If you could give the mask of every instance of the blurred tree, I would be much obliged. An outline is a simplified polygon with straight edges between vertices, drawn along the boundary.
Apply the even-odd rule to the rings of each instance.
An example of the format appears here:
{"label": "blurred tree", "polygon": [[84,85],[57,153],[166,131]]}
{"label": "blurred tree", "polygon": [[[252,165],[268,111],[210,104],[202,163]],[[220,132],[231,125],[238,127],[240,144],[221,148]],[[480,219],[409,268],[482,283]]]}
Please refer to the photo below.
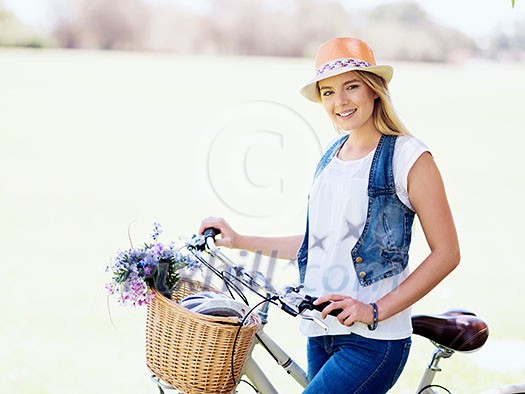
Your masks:
{"label": "blurred tree", "polygon": [[0,2],[0,46],[10,46],[33,47],[38,48],[50,45],[50,41],[45,37],[38,34],[28,27],[23,24],[15,15],[5,9],[2,2]]}
{"label": "blurred tree", "polygon": [[206,44],[204,37],[208,24],[206,20],[203,16],[181,7],[176,7],[164,4],[149,10],[148,14],[150,19],[149,28],[142,30],[143,38],[143,45],[149,50],[166,52],[193,53],[197,53],[206,52]]}
{"label": "blurred tree", "polygon": [[488,57],[495,60],[518,61],[525,62],[525,22],[521,21],[517,21],[512,25],[503,27],[495,31],[493,35],[489,39],[486,45],[485,55]]}
{"label": "blurred tree", "polygon": [[109,2],[102,0],[76,0],[69,3],[70,8],[55,26],[54,34],[61,46],[70,48],[141,49],[166,51],[279,56],[293,56],[312,55],[320,42],[334,36],[355,34],[356,30],[340,1],[298,0],[263,0],[255,2],[251,0],[214,0],[204,12],[173,3],[165,3],[155,6],[147,5],[139,0],[116,0]]}
{"label": "blurred tree", "polygon": [[216,0],[207,18],[206,40],[214,43],[210,46],[218,53],[227,54],[238,53],[254,55],[300,56],[311,53],[311,44],[315,42],[315,48],[320,41],[336,35],[344,34],[349,32],[349,16],[339,2],[325,2],[321,4],[316,0],[285,1],[279,3],[271,0],[255,2],[249,0]]}
{"label": "blurred tree", "polygon": [[[480,51],[474,40],[457,30],[439,25],[418,5],[407,1],[384,4],[369,12],[347,11],[342,0],[217,0],[195,0],[191,2],[162,2],[154,3],[144,0],[69,0],[62,3],[69,7],[55,25],[54,34],[61,46],[72,48],[92,48],[134,50],[168,51],[182,53],[200,53],[280,56],[313,56],[320,42],[335,36],[358,36],[370,43],[383,58],[398,60],[442,62],[459,60],[472,56],[489,53]],[[498,47],[519,46],[519,35],[513,38],[509,35],[498,34],[490,41],[491,56],[497,57]]]}
{"label": "blurred tree", "polygon": [[149,7],[139,0],[113,0],[109,2],[105,0],[77,0],[68,4],[72,8],[60,18],[55,27],[54,34],[60,45],[67,48],[86,48],[132,50],[146,49],[143,38],[147,37],[150,21]]}
{"label": "blurred tree", "polygon": [[440,62],[460,60],[471,56],[476,53],[477,47],[474,40],[457,30],[439,25],[430,19],[428,15],[419,5],[409,2],[399,2],[379,6],[368,15],[367,22],[363,29],[363,38],[371,43],[372,47],[377,48],[377,52],[382,54],[382,57],[397,60]]}
{"label": "blurred tree", "polygon": [[295,34],[299,35],[303,43],[303,55],[314,56],[319,44],[331,38],[339,36],[360,36],[360,27],[357,21],[360,15],[353,16],[346,11],[341,2],[337,1],[304,0],[298,2],[298,9],[294,19]]}

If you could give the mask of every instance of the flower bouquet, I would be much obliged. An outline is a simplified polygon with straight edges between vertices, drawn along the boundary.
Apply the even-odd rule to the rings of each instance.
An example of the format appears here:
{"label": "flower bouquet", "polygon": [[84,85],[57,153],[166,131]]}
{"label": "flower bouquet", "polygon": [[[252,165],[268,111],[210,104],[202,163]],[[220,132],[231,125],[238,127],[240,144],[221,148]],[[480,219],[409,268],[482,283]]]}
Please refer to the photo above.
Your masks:
{"label": "flower bouquet", "polygon": [[120,304],[135,306],[141,306],[150,302],[154,296],[150,289],[154,288],[165,297],[170,298],[173,290],[180,276],[180,270],[184,268],[195,269],[200,264],[189,253],[184,251],[173,242],[166,244],[161,243],[158,239],[162,231],[160,224],[154,223],[153,233],[151,235],[152,243],[145,243],[142,247],[132,248],[118,252],[106,269],[112,273],[112,280],[106,284],[106,288],[110,294],[116,297]]}

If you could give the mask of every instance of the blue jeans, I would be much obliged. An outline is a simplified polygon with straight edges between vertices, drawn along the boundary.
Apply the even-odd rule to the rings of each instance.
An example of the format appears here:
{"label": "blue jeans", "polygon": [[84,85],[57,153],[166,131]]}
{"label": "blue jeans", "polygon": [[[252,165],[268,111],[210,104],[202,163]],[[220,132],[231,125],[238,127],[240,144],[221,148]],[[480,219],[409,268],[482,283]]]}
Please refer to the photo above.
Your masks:
{"label": "blue jeans", "polygon": [[406,364],[411,344],[411,338],[396,340],[385,340],[369,339],[353,333],[348,335],[324,336],[308,338],[308,371],[309,383],[303,394],[363,394],[367,393],[374,394],[386,393],[396,382]]}

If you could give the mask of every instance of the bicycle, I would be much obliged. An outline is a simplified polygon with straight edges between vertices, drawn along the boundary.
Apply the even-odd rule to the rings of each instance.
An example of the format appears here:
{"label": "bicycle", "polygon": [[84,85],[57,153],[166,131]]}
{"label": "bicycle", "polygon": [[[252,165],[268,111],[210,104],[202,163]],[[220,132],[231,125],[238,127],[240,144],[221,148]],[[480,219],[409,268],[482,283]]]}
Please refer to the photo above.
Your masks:
{"label": "bicycle", "polygon": [[[236,264],[215,245],[215,238],[220,232],[215,229],[207,229],[202,236],[195,236],[186,243],[186,248],[208,269],[224,281],[232,296],[236,293],[244,302],[248,302],[243,292],[243,288],[252,292],[261,297],[262,301],[252,308],[248,314],[257,311],[262,323],[256,332],[254,343],[250,349],[240,378],[236,380],[236,388],[242,381],[252,387],[255,393],[270,394],[278,393],[271,380],[253,358],[252,353],[255,346],[260,346],[270,354],[278,365],[282,367],[300,386],[305,387],[308,383],[307,374],[264,330],[267,323],[270,304],[274,304],[290,315],[313,321],[322,327],[326,327],[323,322],[313,317],[304,315],[305,311],[317,310],[322,311],[327,304],[313,305],[316,298],[302,293],[301,287],[287,287],[281,291],[276,290],[260,271],[249,273],[241,266]],[[424,372],[415,394],[438,394],[436,388],[451,394],[447,388],[433,383],[436,374],[441,371],[439,364],[442,359],[450,358],[457,352],[473,352],[480,349],[487,341],[489,332],[487,324],[472,312],[466,310],[456,309],[437,315],[412,315],[413,333],[430,340],[435,347],[431,360]],[[484,392],[483,394],[514,394],[525,393],[525,384],[504,386]],[[178,392],[176,388],[169,385],[153,374],[150,379],[158,386],[160,394],[164,394],[166,390]],[[206,259],[207,255],[218,260],[226,267],[226,271],[219,271]],[[331,314],[336,316],[341,310],[334,310]],[[241,377],[246,377],[248,381]]]}

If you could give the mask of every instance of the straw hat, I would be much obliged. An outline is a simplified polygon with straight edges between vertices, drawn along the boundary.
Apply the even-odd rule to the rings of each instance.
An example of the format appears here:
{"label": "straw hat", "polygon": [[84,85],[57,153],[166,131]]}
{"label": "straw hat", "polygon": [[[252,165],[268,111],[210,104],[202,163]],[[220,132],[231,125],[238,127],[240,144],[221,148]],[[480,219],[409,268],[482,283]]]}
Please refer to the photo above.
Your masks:
{"label": "straw hat", "polygon": [[322,44],[317,51],[316,60],[316,76],[308,82],[299,92],[310,100],[316,102],[320,102],[320,100],[317,83],[321,80],[350,71],[358,70],[372,73],[384,78],[387,83],[391,80],[393,73],[393,68],[388,65],[376,65],[375,58],[372,49],[364,42],[356,38],[350,38],[343,37],[332,39]]}

